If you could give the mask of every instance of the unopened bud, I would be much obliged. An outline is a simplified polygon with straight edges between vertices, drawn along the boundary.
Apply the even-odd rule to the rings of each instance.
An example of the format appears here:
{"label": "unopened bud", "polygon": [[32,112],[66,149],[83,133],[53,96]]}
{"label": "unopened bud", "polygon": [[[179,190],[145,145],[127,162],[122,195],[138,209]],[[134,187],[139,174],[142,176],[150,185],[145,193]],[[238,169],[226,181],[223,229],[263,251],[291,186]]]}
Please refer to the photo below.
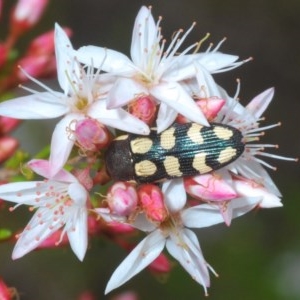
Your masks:
{"label": "unopened bud", "polygon": [[65,246],[69,244],[69,242],[68,238],[66,234],[63,234],[63,230],[61,229],[59,230],[58,230],[53,233],[41,243],[40,243],[36,249],[55,248],[58,246]]}
{"label": "unopened bud", "polygon": [[139,204],[142,209],[146,215],[151,221],[158,222],[163,222],[166,218],[168,216],[168,212],[164,204],[164,199],[163,194],[159,187],[155,185],[151,184],[143,184],[138,190]]}
{"label": "unopened bud", "polygon": [[106,127],[100,123],[96,120],[89,118],[87,118],[76,122],[75,132],[76,140],[79,145],[83,151],[96,151],[103,148],[109,143],[110,137],[109,133]]}
{"label": "unopened bud", "polygon": [[128,109],[131,114],[143,121],[150,126],[153,121],[155,117],[156,113],[156,103],[152,98],[152,97],[148,95],[144,95],[139,97],[133,101],[128,105]]}
{"label": "unopened bud", "polygon": [[205,174],[187,178],[184,181],[184,185],[187,193],[193,197],[200,200],[205,201],[223,201],[233,199],[237,197],[237,194],[233,188],[225,180],[213,173],[209,174]]}
{"label": "unopened bud", "polygon": [[111,213],[116,215],[119,216],[127,216],[131,215],[135,211],[137,207],[138,199],[137,193],[135,189],[132,185],[127,182],[115,182],[110,188],[107,194],[107,202],[110,209]]}
{"label": "unopened bud", "polygon": [[151,270],[153,273],[161,275],[162,274],[168,274],[171,270],[171,264],[167,256],[162,253],[149,265],[150,272]]}
{"label": "unopened bud", "polygon": [[112,300],[137,300],[139,299],[137,293],[136,293],[133,291],[125,291],[125,292],[115,295],[111,298],[109,299]]}
{"label": "unopened bud", "polygon": [[17,296],[17,292],[15,288],[9,288],[6,284],[2,278],[0,278],[0,299],[3,300],[8,300],[15,299],[15,296]]}
{"label": "unopened bud", "polygon": [[[226,101],[222,99],[217,97],[211,97],[209,98],[199,98],[195,99],[198,106],[208,121],[213,121],[224,105]],[[180,114],[179,113],[176,119],[176,122],[183,124],[189,122],[190,122],[190,120],[184,116]]]}
{"label": "unopened bud", "polygon": [[217,97],[211,97],[209,98],[201,98],[196,101],[197,106],[198,105],[208,121],[212,121],[217,115],[225,104],[225,100]]}
{"label": "unopened bud", "polygon": [[0,116],[0,134],[5,135],[3,134],[7,134],[17,127],[21,121],[17,119],[12,118],[3,116]]}
{"label": "unopened bud", "polygon": [[6,160],[11,157],[17,148],[18,147],[18,143],[17,139],[7,136],[3,136],[5,137],[0,138],[0,163],[4,162]]}
{"label": "unopened bud", "polygon": [[15,37],[17,37],[36,25],[36,24],[40,19],[48,3],[48,0],[19,0],[14,9],[11,16],[11,34]]}

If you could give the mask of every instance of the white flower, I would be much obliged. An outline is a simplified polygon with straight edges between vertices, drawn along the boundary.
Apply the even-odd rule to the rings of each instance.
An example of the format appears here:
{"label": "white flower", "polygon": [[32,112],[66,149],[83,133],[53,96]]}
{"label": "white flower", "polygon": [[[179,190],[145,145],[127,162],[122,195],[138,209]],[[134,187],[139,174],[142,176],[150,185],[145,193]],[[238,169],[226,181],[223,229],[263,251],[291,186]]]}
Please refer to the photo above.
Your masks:
{"label": "white flower", "polygon": [[48,179],[44,181],[18,182],[5,184],[0,186],[0,197],[1,199],[17,203],[16,207],[20,205],[28,205],[36,211],[33,217],[20,235],[16,244],[12,255],[13,259],[19,258],[36,248],[47,238],[59,229],[63,227],[61,239],[66,232],[73,251],[80,260],[83,260],[86,252],[88,235],[87,226],[87,201],[89,197],[87,190],[83,187],[73,175],[64,170],[60,170],[55,177],[51,178],[49,165],[49,161],[39,160],[31,160],[28,164],[31,169],[38,174]]}
{"label": "white flower", "polygon": [[286,160],[295,161],[295,159],[272,154],[265,152],[265,149],[270,148],[278,148],[278,145],[262,143],[259,143],[260,137],[264,135],[264,131],[280,125],[280,123],[269,125],[264,127],[260,127],[260,121],[263,120],[263,114],[272,100],[274,93],[274,88],[269,88],[252,99],[246,107],[242,106],[236,99],[238,92],[237,92],[235,97],[232,98],[227,95],[225,91],[220,89],[223,98],[226,99],[226,104],[213,122],[216,122],[230,125],[240,130],[244,136],[245,150],[241,157],[226,167],[224,167],[237,174],[241,175],[247,179],[254,180],[276,196],[281,197],[281,193],[280,192],[271,178],[264,168],[264,166],[273,169],[277,169],[272,166],[257,156],[267,157]]}
{"label": "white flower", "polygon": [[[223,217],[219,211],[219,206],[214,204],[203,204],[185,209],[186,195],[183,184],[182,179],[168,181],[163,184],[163,188],[165,199],[165,204],[169,212],[169,216],[165,221],[160,224],[150,223],[144,215],[139,215],[132,225],[138,229],[151,233],[138,244],[119,266],[114,272],[107,285],[105,293],[107,293],[123,284],[142,270],[158,257],[163,250],[165,246],[169,252],[196,281],[204,287],[205,293],[207,296],[207,288],[210,284],[209,274],[208,270],[214,271],[204,258],[196,234],[188,228],[201,228],[211,226],[223,222]],[[232,201],[230,207],[231,217],[234,218],[242,215],[255,207],[260,201],[256,198],[241,198]],[[104,212],[99,214],[108,221],[108,215]],[[114,215],[110,218],[114,221]]]}
{"label": "white flower", "polygon": [[178,113],[180,113],[192,121],[205,125],[208,125],[207,121],[201,111],[192,98],[186,91],[181,84],[184,80],[193,78],[196,74],[196,68],[193,62],[197,60],[200,67],[205,69],[210,73],[215,73],[231,69],[241,64],[242,62],[234,63],[238,58],[237,56],[224,54],[217,52],[219,46],[211,51],[210,47],[206,53],[186,55],[190,50],[197,47],[200,43],[195,43],[179,53],[179,49],[187,36],[193,28],[195,24],[181,37],[182,30],[178,31],[173,38],[169,46],[165,47],[166,41],[162,38],[160,25],[161,17],[156,24],[149,8],[142,7],[139,12],[136,18],[133,30],[131,48],[131,59],[124,55],[116,51],[100,47],[90,46],[86,46],[79,49],[77,53],[79,60],[87,64],[92,60],[97,65],[101,65],[103,70],[110,73],[118,78],[109,93],[108,98],[108,108],[119,107],[127,104],[140,95],[151,95],[160,105],[156,122],[158,131],[161,132],[173,123]]}
{"label": "white flower", "polygon": [[64,116],[56,126],[52,136],[50,162],[53,175],[62,168],[68,158],[76,139],[72,132],[75,122],[88,117],[96,119],[105,125],[120,129],[126,131],[141,134],[148,134],[149,130],[148,126],[122,109],[114,109],[108,110],[103,95],[106,95],[108,90],[111,86],[111,81],[104,78],[98,72],[94,75],[92,66],[86,70],[81,66],[74,55],[74,51],[70,42],[67,36],[60,26],[56,24],[55,29],[55,48],[56,52],[58,80],[63,92],[56,92],[29,76],[28,77],[41,86],[46,89],[46,92],[37,92],[30,90],[34,94],[27,96],[18,98],[4,102],[0,104],[0,115],[12,117],[20,119],[49,119]]}

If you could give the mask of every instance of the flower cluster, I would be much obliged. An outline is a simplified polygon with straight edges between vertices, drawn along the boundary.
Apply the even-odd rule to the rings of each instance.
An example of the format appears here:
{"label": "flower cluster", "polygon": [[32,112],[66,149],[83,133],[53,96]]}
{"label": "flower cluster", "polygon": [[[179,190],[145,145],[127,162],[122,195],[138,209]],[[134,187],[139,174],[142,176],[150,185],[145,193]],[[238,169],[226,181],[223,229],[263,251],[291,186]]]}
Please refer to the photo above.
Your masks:
{"label": "flower cluster", "polygon": [[[148,266],[157,271],[168,272],[171,268],[162,252],[166,248],[169,254],[178,261],[194,280],[204,287],[205,295],[210,284],[209,271],[216,275],[215,271],[204,259],[197,236],[191,228],[202,228],[222,223],[229,226],[233,218],[241,216],[254,208],[281,207],[281,194],[264,168],[271,166],[259,157],[289,159],[264,152],[264,148],[271,148],[276,146],[257,142],[266,130],[279,124],[260,127],[263,114],[273,98],[273,88],[264,91],[244,106],[237,99],[240,83],[236,95],[232,98],[213,80],[213,74],[231,70],[250,60],[237,61],[239,57],[219,52],[222,41],[215,47],[211,45],[203,52],[198,52],[203,40],[183,49],[182,45],[195,24],[186,31],[177,30],[168,46],[161,33],[161,18],[155,23],[150,8],[142,7],[135,20],[130,51],[130,58],[120,52],[102,47],[88,46],[74,49],[65,31],[56,23],[54,36],[57,72],[60,91],[53,90],[35,79],[25,69],[21,69],[24,75],[38,85],[43,91],[30,90],[32,94],[0,103],[0,115],[20,119],[45,119],[61,117],[54,130],[51,142],[49,159],[32,159],[26,166],[46,180],[41,181],[15,182],[0,185],[0,199],[17,203],[14,208],[22,204],[29,205],[35,212],[30,222],[19,235],[13,254],[15,260],[34,249],[69,243],[76,256],[82,261],[86,253],[89,236],[103,234],[110,238],[130,252],[113,274],[107,285],[106,293],[120,286]],[[155,127],[156,135],[164,134],[173,123],[185,124],[191,122],[207,127],[216,122],[225,128],[234,128],[241,134],[244,151],[236,160],[220,167],[209,167],[202,152],[199,156],[204,171],[192,176],[174,176],[163,181],[120,181],[106,171],[104,158],[114,138],[123,139],[133,134],[148,138],[151,127]],[[146,233],[145,238],[136,245],[119,239],[116,233],[130,234],[135,229]],[[113,161],[116,171],[121,161]],[[199,135],[197,143],[204,143]],[[147,152],[147,145],[141,151]],[[66,165],[71,172],[65,170]]]}

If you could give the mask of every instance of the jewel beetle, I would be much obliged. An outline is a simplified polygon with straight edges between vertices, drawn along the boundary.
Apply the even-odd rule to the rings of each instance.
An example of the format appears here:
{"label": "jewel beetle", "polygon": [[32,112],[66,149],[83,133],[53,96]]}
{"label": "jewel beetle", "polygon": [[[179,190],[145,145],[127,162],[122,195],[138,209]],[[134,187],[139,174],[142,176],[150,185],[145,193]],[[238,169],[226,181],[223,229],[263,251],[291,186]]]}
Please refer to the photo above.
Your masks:
{"label": "jewel beetle", "polygon": [[139,183],[144,183],[157,182],[169,179],[195,175],[207,173],[220,168],[236,160],[243,152],[245,147],[242,134],[238,129],[225,124],[212,123],[210,127],[200,125],[196,123],[191,122],[183,124],[175,123],[163,132],[159,133],[153,128],[148,136],[133,134],[128,134],[120,136],[112,141],[107,150],[105,157],[106,168],[109,175],[115,180],[128,181],[133,180]]}

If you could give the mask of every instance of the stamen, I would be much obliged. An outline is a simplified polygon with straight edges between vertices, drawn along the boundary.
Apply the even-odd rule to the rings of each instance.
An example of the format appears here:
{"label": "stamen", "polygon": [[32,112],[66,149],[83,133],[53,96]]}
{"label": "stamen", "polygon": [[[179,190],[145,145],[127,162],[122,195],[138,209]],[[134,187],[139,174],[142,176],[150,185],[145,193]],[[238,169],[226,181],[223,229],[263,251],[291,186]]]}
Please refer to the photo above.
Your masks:
{"label": "stamen", "polygon": [[[57,97],[57,96],[53,90],[51,89],[46,85],[39,81],[33,77],[25,70],[20,66],[17,67],[23,72],[25,76],[38,85],[43,88],[47,91],[49,92],[56,97]],[[19,87],[24,89],[30,91],[30,89],[25,87],[21,85],[19,85]],[[38,93],[38,91],[31,90],[34,92],[32,93]]]}
{"label": "stamen", "polygon": [[201,46],[204,42],[205,41],[210,37],[210,33],[206,33],[206,34],[197,44],[197,46],[194,52],[192,53],[194,54],[198,52]]}

